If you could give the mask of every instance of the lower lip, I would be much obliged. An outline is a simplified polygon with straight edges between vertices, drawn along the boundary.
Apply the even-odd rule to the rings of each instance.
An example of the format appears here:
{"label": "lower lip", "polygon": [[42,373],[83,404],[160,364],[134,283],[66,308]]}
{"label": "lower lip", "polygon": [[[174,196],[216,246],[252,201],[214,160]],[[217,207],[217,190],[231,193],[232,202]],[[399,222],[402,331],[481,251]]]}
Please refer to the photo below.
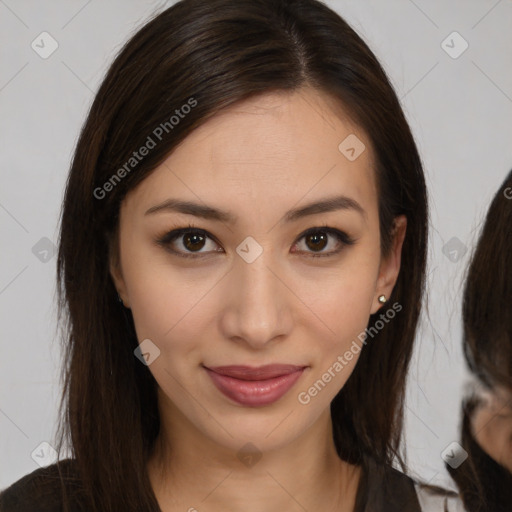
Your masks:
{"label": "lower lip", "polygon": [[268,405],[273,403],[280,399],[295,383],[299,379],[303,372],[304,368],[292,373],[285,375],[265,380],[253,381],[243,380],[219,374],[207,368],[205,368],[215,385],[225,396],[242,405],[246,406],[255,407]]}

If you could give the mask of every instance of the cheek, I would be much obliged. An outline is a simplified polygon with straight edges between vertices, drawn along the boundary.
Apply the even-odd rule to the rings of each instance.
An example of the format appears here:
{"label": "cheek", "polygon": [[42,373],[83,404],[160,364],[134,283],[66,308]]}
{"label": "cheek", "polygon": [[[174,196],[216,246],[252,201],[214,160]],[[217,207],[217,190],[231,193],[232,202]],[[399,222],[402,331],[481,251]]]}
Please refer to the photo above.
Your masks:
{"label": "cheek", "polygon": [[155,275],[150,277],[146,274],[144,279],[135,279],[131,282],[130,293],[131,308],[137,334],[139,340],[150,338],[158,345],[161,351],[175,351],[187,348],[190,351],[193,347],[187,340],[199,339],[199,334],[205,329],[203,324],[211,315],[205,309],[205,305],[208,301],[203,300],[209,288],[199,282],[192,287],[167,269],[154,269]]}
{"label": "cheek", "polygon": [[308,315],[308,319],[315,318],[314,323],[311,319],[306,326],[307,332],[306,339],[311,340],[308,353],[312,355],[312,366],[310,374],[301,387],[298,399],[299,403],[319,409],[326,407],[347,381],[355,367],[362,350],[364,350],[364,337],[370,315],[374,297],[377,272],[377,261],[369,252],[350,259],[336,273],[318,280],[316,288],[311,287],[307,291],[311,300],[306,302],[315,313],[315,317]]}
{"label": "cheek", "polygon": [[315,358],[313,362],[316,377],[328,370],[338,361],[339,356],[348,355],[342,362],[343,368],[343,375],[336,379],[339,388],[346,380],[355,366],[363,345],[363,335],[368,323],[373,295],[373,289],[370,282],[359,280],[354,283],[342,283],[323,296],[322,302],[317,304],[315,311],[323,324],[322,335],[314,336],[310,329],[310,338],[315,340]]}
{"label": "cheek", "polygon": [[308,280],[303,286],[302,296],[306,299],[304,301],[316,315],[323,326],[324,339],[327,346],[334,345],[339,346],[346,342],[347,338],[357,334],[366,328],[374,299],[377,271],[377,262],[370,256],[359,253],[328,273],[318,273],[314,281]]}
{"label": "cheek", "polygon": [[127,234],[124,243],[123,273],[136,332],[139,342],[148,338],[154,342],[161,351],[168,349],[169,344],[166,340],[173,338],[182,327],[194,325],[188,320],[188,315],[200,298],[200,284],[184,286],[184,280],[177,268],[168,263],[155,249],[140,242],[136,242]]}

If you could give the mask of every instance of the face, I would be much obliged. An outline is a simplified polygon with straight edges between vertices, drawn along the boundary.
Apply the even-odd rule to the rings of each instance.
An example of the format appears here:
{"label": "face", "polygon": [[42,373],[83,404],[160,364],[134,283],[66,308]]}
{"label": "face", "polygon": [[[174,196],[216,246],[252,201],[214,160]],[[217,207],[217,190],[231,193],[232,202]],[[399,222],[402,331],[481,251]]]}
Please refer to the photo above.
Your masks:
{"label": "face", "polygon": [[[329,404],[353,371],[360,353],[356,351],[371,314],[380,308],[378,296],[391,294],[399,270],[401,246],[405,232],[405,219],[400,216],[391,255],[381,258],[378,213],[378,198],[370,142],[362,130],[350,122],[331,98],[308,88],[295,93],[274,93],[254,98],[223,111],[190,134],[155,171],[127,195],[120,208],[119,259],[112,258],[111,273],[125,306],[131,308],[139,342],[149,355],[149,367],[159,386],[159,408],[172,424],[235,451],[250,441],[262,451],[278,448],[306,433],[329,412]],[[331,208],[305,206],[332,200]],[[178,202],[195,203],[198,207],[179,207]]]}

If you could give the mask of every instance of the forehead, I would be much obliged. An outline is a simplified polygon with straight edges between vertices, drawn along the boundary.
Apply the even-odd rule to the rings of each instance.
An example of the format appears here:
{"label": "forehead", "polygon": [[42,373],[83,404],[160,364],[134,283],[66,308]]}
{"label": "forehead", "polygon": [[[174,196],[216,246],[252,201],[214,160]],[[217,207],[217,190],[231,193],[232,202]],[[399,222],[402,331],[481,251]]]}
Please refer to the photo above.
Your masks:
{"label": "forehead", "polygon": [[171,195],[196,201],[216,197],[225,210],[226,202],[234,204],[243,203],[258,207],[264,203],[267,207],[276,208],[297,203],[303,198],[305,202],[337,193],[343,193],[363,203],[377,202],[370,142],[364,131],[352,122],[338,103],[328,96],[311,89],[303,89],[293,92],[273,92],[251,98],[230,107],[217,114],[194,131],[175,148],[165,162],[149,175],[136,189],[137,203],[141,209],[151,202],[163,201]]}

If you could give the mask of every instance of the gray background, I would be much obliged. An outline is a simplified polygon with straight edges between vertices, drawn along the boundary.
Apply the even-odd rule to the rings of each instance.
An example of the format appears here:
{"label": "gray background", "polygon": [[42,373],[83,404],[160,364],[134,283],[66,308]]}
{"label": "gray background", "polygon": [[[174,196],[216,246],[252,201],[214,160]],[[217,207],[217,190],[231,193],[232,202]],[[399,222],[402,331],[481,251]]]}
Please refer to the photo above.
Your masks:
{"label": "gray background", "polygon": [[[492,197],[512,165],[512,61],[512,0],[436,1],[417,0],[367,1],[326,1],[360,33],[380,59],[399,94],[425,163],[431,203],[431,244],[429,250],[429,314],[424,316],[411,371],[407,405],[406,443],[411,471],[432,483],[451,486],[440,455],[444,448],[457,438],[461,392],[467,374],[461,357],[460,300],[463,274],[483,216]],[[0,489],[39,467],[30,455],[34,452],[51,463],[51,450],[40,442],[53,443],[59,393],[60,354],[55,317],[55,259],[51,245],[57,243],[59,210],[70,159],[80,128],[101,79],[120,46],[153,11],[171,3],[144,1],[0,1],[0,120],[1,159],[0,218],[2,241],[0,280],[2,355],[0,362]],[[46,30],[58,43],[58,49],[45,60],[31,47],[32,41],[42,46],[40,34]],[[463,42],[450,35],[456,30],[470,46],[455,59],[444,50],[459,53]],[[51,48],[49,39],[45,39],[45,51]]]}

